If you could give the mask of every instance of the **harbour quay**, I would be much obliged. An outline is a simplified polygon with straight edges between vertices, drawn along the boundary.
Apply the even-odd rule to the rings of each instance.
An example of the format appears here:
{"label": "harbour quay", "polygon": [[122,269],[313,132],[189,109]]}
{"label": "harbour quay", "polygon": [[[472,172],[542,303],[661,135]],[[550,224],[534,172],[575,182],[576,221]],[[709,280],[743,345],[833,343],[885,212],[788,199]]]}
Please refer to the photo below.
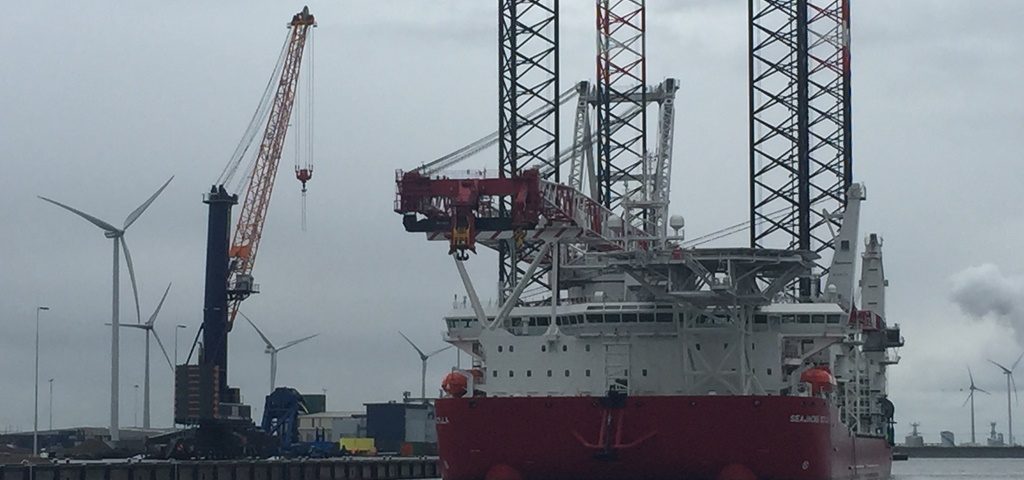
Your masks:
{"label": "harbour quay", "polygon": [[0,465],[0,480],[354,480],[371,479],[386,480],[439,478],[436,457],[374,457],[368,458],[344,457],[327,459],[251,460],[155,462],[147,461],[135,463],[127,462],[72,462],[68,463]]}

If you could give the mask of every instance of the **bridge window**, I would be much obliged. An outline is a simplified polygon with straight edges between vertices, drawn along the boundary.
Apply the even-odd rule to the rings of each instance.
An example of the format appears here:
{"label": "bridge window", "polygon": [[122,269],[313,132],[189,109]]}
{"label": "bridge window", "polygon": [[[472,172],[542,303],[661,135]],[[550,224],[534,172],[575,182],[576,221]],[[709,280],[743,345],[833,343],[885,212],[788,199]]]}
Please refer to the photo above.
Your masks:
{"label": "bridge window", "polygon": [[621,314],[606,314],[605,317],[605,323],[620,323],[621,321]]}
{"label": "bridge window", "polygon": [[795,323],[796,321],[796,316],[791,314],[786,314],[788,315],[782,315],[781,318],[781,322],[784,323]]}
{"label": "bridge window", "polygon": [[590,377],[591,375],[591,371],[590,369],[586,369],[585,371],[585,375],[586,377]]}
{"label": "bridge window", "polygon": [[566,369],[564,373],[565,377],[569,377],[570,375],[570,370]]}
{"label": "bridge window", "polygon": [[757,324],[766,324],[768,320],[766,315],[762,314],[758,314],[754,316],[754,323]]}
{"label": "bridge window", "polygon": [[654,322],[655,320],[655,315],[652,313],[640,313],[639,316],[639,321],[642,323],[647,323]]}
{"label": "bridge window", "polygon": [[526,376],[528,377],[532,377],[532,370],[526,370]]}
{"label": "bridge window", "polygon": [[456,321],[450,319],[446,321],[446,322],[449,328],[455,328],[456,324]]}
{"label": "bridge window", "polygon": [[805,314],[799,314],[801,315],[797,315],[797,322],[801,324],[806,324],[810,323],[810,319],[809,315]]}
{"label": "bridge window", "polygon": [[598,314],[587,314],[586,317],[586,321],[589,323],[602,323],[603,319],[602,315]]}
{"label": "bridge window", "polygon": [[840,323],[840,315],[832,314],[831,314],[827,316],[827,323],[832,324],[836,324]]}
{"label": "bridge window", "polygon": [[552,370],[547,370],[547,377],[552,377]]}
{"label": "bridge window", "polygon": [[622,314],[622,319],[623,323],[636,323],[638,320],[638,315],[635,313],[626,313]]}
{"label": "bridge window", "polygon": [[824,324],[825,322],[825,315],[821,314],[816,314],[811,316],[812,323],[819,324]]}
{"label": "bridge window", "polygon": [[673,314],[669,312],[657,312],[656,315],[656,321],[660,323],[669,323],[673,322]]}
{"label": "bridge window", "polygon": [[514,371],[510,370],[508,375],[510,378],[514,377]]}

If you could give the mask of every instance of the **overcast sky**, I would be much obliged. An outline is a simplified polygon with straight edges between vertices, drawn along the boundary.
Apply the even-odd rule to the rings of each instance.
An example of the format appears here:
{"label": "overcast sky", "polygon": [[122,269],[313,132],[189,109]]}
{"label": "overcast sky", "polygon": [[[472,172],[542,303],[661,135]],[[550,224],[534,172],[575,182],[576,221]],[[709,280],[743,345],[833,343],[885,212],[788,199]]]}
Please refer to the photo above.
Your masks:
{"label": "overcast sky", "polygon": [[[201,321],[206,210],[200,198],[226,163],[262,92],[286,33],[285,24],[303,4],[284,2],[33,2],[5,6],[0,32],[0,310],[0,429],[32,427],[32,327],[36,305],[50,305],[42,320],[41,417],[46,426],[46,378],[55,378],[55,425],[108,424],[109,381],[110,243],[97,228],[34,197],[44,194],[117,224],[171,174],[177,178],[126,235],[136,263],[145,318],[169,281],[175,283],[156,327],[170,350],[174,323],[189,325],[178,345],[184,353]],[[362,402],[395,399],[419,388],[418,359],[396,333],[400,329],[427,349],[441,347],[442,318],[461,286],[444,246],[404,232],[392,208],[395,169],[415,167],[496,129],[496,1],[351,1],[310,3],[319,23],[315,35],[316,167],[309,194],[309,230],[300,230],[299,186],[290,172],[294,159],[286,147],[255,273],[263,291],[242,307],[277,342],[319,332],[318,338],[281,354],[277,382],[309,393],[327,389],[331,410],[358,408]],[[985,359],[1009,363],[1020,353],[1024,258],[1021,254],[1024,129],[1024,34],[1019,27],[1024,1],[862,0],[853,7],[855,177],[868,185],[861,230],[882,233],[890,286],[888,320],[902,325],[907,344],[890,378],[901,438],[915,420],[932,442],[941,429],[955,430],[962,441],[969,433],[969,411],[962,407],[970,364],[979,385],[994,395],[978,397],[979,430],[995,419],[1005,431],[1005,380]],[[672,211],[687,216],[687,232],[693,237],[747,219],[747,116],[746,2],[738,0],[648,1],[648,77],[653,83],[667,76],[679,77]],[[593,3],[584,0],[562,2],[562,88],[594,76]],[[230,380],[258,410],[268,386],[269,360],[252,328],[239,323],[230,339]],[[142,333],[129,329],[122,333],[122,426],[134,423],[132,385],[142,383]],[[171,423],[171,373],[153,345],[154,425]],[[494,256],[484,252],[469,262],[484,297],[494,297]],[[456,359],[450,351],[436,357],[427,373],[430,391]],[[122,322],[134,321],[126,275],[122,272]],[[476,157],[470,166],[495,168],[496,151]],[[742,234],[721,243],[743,245]]]}

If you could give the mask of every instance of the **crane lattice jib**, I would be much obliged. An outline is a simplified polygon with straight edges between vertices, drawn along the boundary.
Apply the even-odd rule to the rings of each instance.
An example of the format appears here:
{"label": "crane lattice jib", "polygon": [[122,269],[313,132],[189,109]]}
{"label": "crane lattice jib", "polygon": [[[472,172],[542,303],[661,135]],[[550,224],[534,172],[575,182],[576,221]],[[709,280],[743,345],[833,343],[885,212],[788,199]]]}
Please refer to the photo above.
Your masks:
{"label": "crane lattice jib", "polygon": [[[251,274],[257,252],[290,119],[299,76],[301,62],[309,28],[315,25],[314,18],[305,7],[301,12],[295,15],[290,23],[291,30],[278,84],[260,147],[249,182],[229,253],[231,260],[231,286],[239,277]],[[247,295],[243,292],[232,297],[229,309],[229,325],[233,323],[240,303]]]}

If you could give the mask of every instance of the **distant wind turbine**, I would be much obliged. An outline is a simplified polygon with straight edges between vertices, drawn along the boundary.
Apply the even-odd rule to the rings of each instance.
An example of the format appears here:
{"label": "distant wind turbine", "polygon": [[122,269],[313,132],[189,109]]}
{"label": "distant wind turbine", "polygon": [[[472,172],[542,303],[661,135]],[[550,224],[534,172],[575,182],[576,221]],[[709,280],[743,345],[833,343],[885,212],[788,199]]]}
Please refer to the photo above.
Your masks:
{"label": "distant wind turbine", "polygon": [[276,386],[277,358],[277,354],[281,351],[295,345],[318,336],[320,334],[315,334],[300,338],[287,343],[280,347],[275,347],[265,334],[258,328],[252,320],[240,311],[239,313],[254,329],[265,343],[266,348],[265,353],[269,354],[271,359],[270,370],[270,388],[272,393]]}
{"label": "distant wind turbine", "polygon": [[112,318],[111,322],[112,334],[111,380],[110,431],[111,441],[116,442],[120,440],[119,429],[119,254],[119,247],[123,247],[131,281],[137,316],[137,323],[141,323],[141,315],[139,306],[137,285],[130,253],[124,237],[126,231],[152,203],[174,178],[173,175],[152,195],[144,202],[127,216],[121,228],[115,227],[109,223],[69,206],[48,198],[39,196],[43,200],[65,209],[83,218],[103,230],[105,237],[113,239],[112,300]]}
{"label": "distant wind turbine", "polygon": [[1014,371],[1024,356],[1024,351],[1022,353],[1009,369],[1004,366],[991,360],[987,360],[1001,369],[1003,374],[1007,376],[1007,397],[1008,419],[1008,444],[1011,446],[1015,445],[1012,426],[1012,414],[1011,389],[1015,397],[1017,393],[1015,386],[1015,381],[1013,375]]}
{"label": "distant wind turbine", "polygon": [[154,337],[166,360],[173,374],[174,366],[163,344],[154,328],[154,324],[171,287],[170,282],[158,304],[146,323],[140,324],[122,324],[121,327],[137,328],[145,331],[146,335],[145,342],[145,366],[144,389],[144,397],[143,428],[150,428],[150,333]]}
{"label": "distant wind turbine", "polygon": [[988,394],[990,393],[976,386],[973,377],[970,367],[968,367],[970,381],[969,390],[969,394],[963,405],[965,407],[969,400],[971,407],[971,443],[976,445],[975,430],[975,406],[974,397],[976,391]]}
{"label": "distant wind turbine", "polygon": [[421,361],[421,399],[426,401],[425,388],[425,381],[427,365],[427,362],[429,358],[448,349],[452,348],[452,345],[436,350],[428,354],[426,354],[406,336],[401,332],[398,333],[413,347],[420,357]]}

